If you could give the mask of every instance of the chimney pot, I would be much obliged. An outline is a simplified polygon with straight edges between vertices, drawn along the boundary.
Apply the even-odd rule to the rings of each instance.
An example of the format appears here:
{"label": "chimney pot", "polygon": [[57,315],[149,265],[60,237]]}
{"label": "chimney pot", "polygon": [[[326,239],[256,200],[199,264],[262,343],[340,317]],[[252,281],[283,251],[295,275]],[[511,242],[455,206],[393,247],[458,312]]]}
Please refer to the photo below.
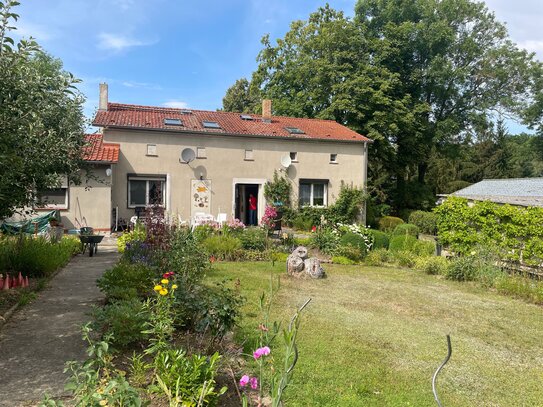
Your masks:
{"label": "chimney pot", "polygon": [[99,88],[99,110],[102,111],[106,111],[108,106],[108,87],[107,83],[100,83]]}
{"label": "chimney pot", "polygon": [[263,99],[262,104],[262,120],[267,123],[271,123],[272,115],[272,100],[270,99]]}

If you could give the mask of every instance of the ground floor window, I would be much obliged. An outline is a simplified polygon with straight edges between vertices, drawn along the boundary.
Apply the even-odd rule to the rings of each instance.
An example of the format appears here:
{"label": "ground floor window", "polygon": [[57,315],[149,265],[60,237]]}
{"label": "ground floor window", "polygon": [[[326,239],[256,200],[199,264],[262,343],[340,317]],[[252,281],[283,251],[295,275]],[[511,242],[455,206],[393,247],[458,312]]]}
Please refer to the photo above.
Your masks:
{"label": "ground floor window", "polygon": [[299,202],[300,206],[327,206],[327,196],[328,180],[300,180],[299,198]]}
{"label": "ground floor window", "polygon": [[37,196],[38,200],[38,207],[45,208],[68,209],[68,186],[43,190],[38,192]]}
{"label": "ground floor window", "polygon": [[157,176],[147,177],[149,176],[129,176],[128,181],[128,208],[143,207],[149,205],[164,205],[166,193],[166,181],[165,177]]}

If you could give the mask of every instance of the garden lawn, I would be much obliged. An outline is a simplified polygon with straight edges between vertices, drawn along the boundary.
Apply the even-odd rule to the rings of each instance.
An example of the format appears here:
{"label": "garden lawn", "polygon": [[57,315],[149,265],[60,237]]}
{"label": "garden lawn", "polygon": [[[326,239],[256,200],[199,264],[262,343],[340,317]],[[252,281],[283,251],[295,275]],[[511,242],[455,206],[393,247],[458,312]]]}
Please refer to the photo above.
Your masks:
{"label": "garden lawn", "polygon": [[275,319],[286,321],[309,296],[313,300],[303,313],[299,338],[300,357],[286,401],[288,406],[435,406],[431,386],[432,375],[446,355],[446,334],[450,333],[453,347],[452,358],[439,376],[438,389],[444,406],[543,406],[543,308],[498,294],[470,283],[458,283],[404,269],[357,266],[325,265],[328,278],[324,280],[295,280],[284,275],[285,264],[255,263],[216,263],[208,278],[210,282],[229,278],[240,279],[242,293],[247,299],[237,337],[240,341],[246,335],[256,338],[258,323],[258,296],[269,287],[270,275],[281,276],[281,287],[275,297],[273,315]]}

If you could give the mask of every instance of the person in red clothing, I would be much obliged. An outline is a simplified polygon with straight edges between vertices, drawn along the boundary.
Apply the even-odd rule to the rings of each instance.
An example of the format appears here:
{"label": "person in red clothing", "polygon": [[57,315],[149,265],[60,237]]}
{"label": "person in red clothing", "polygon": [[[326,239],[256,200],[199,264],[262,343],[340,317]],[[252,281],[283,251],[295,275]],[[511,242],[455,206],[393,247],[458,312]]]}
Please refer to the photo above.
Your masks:
{"label": "person in red clothing", "polygon": [[257,198],[251,193],[249,196],[249,224],[252,225],[257,225]]}

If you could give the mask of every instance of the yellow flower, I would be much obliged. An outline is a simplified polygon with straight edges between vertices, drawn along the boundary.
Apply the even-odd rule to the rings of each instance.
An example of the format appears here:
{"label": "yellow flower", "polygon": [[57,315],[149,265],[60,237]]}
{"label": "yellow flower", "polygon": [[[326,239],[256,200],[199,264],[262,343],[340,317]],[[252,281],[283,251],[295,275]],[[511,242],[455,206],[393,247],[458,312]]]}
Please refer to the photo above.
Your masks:
{"label": "yellow flower", "polygon": [[166,279],[162,279],[161,282],[163,284],[168,284],[169,282],[170,281]]}
{"label": "yellow flower", "polygon": [[172,287],[173,290],[177,289],[179,287],[175,284],[173,284]]}
{"label": "yellow flower", "polygon": [[163,288],[160,292],[159,290],[159,294],[163,296],[167,294],[168,292],[169,291],[165,288]]}
{"label": "yellow flower", "polygon": [[99,402],[100,406],[107,406],[108,403],[107,400],[102,400]]}
{"label": "yellow flower", "polygon": [[154,290],[158,292],[159,291],[163,289],[164,288],[160,285],[155,285]]}

